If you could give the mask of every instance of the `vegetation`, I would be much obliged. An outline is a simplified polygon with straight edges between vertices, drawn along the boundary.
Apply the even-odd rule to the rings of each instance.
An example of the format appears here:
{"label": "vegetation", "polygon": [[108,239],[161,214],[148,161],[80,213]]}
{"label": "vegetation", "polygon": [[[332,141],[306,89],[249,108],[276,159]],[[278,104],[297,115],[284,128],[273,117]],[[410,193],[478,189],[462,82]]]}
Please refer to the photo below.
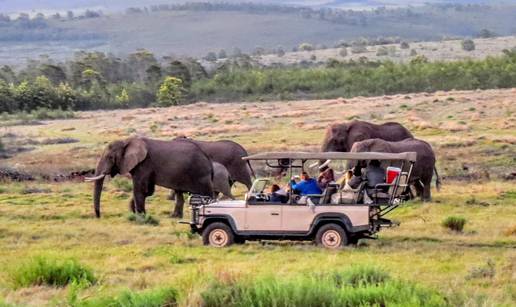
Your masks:
{"label": "vegetation", "polygon": [[47,285],[56,287],[65,286],[71,283],[86,284],[93,284],[97,281],[92,270],[82,265],[75,259],[60,259],[55,256],[41,255],[32,258],[22,264],[11,272],[11,279],[15,288],[19,288],[31,286]]}
{"label": "vegetation", "polygon": [[464,227],[466,223],[466,219],[464,217],[456,216],[449,216],[442,222],[442,226],[454,231],[458,232],[462,232]]}
{"label": "vegetation", "polygon": [[141,292],[136,292],[128,290],[124,291],[116,297],[105,297],[79,301],[76,298],[69,303],[73,307],[94,307],[98,306],[121,307],[154,307],[177,306],[178,298],[178,291],[173,288],[161,288],[163,289],[149,290]]}
{"label": "vegetation", "polygon": [[[101,53],[85,53],[64,65],[53,65],[51,70],[46,63],[36,63],[17,74],[7,67],[0,71],[0,112],[35,112],[34,117],[38,119],[65,117],[73,114],[60,111],[54,115],[46,110],[86,110],[91,109],[145,107],[150,105],[169,106],[192,101],[205,100],[278,99],[291,99],[309,97],[321,98],[383,95],[388,94],[459,89],[463,90],[476,89],[506,88],[516,86],[516,77],[512,68],[516,62],[516,51],[508,51],[501,57],[475,61],[467,60],[452,62],[428,62],[424,57],[417,57],[407,64],[397,64],[390,62],[370,62],[365,59],[358,61],[330,61],[327,66],[305,67],[256,68],[251,58],[241,57],[227,62],[210,75],[193,59],[172,60],[166,65],[160,65],[152,53],[142,50],[121,61]],[[380,47],[378,55],[385,55],[397,52],[394,48]]]}
{"label": "vegetation", "polygon": [[475,50],[475,45],[474,41],[470,39],[465,39],[467,40],[463,40],[461,44],[463,49],[463,50],[467,51],[471,51]]}
{"label": "vegetation", "polygon": [[[204,306],[321,306],[388,306],[392,305],[401,306],[445,306],[449,305],[443,296],[436,292],[408,283],[385,279],[375,280],[379,273],[383,277],[385,273],[368,268],[367,270],[358,269],[363,272],[368,272],[372,275],[363,275],[360,283],[356,284],[354,279],[347,281],[336,277],[341,273],[321,274],[316,277],[300,277],[288,279],[270,278],[257,279],[245,282],[237,281],[226,284],[219,282],[215,282],[205,291],[201,294],[204,302]],[[341,275],[355,275],[344,271]]]}
{"label": "vegetation", "polygon": [[160,224],[159,220],[155,218],[149,214],[139,214],[133,213],[128,216],[128,220],[135,223],[135,224],[144,225],[158,226]]}
{"label": "vegetation", "polygon": [[516,62],[516,52],[507,52],[505,56],[498,58],[489,58],[479,61],[468,60],[455,62],[429,62],[422,58],[415,58],[410,64],[397,64],[389,62],[379,63],[349,63],[332,61],[331,67],[303,68],[239,69],[217,73],[213,78],[200,80],[192,85],[191,94],[196,100],[208,100],[212,99],[227,100],[254,99],[260,98],[309,97],[323,98],[383,95],[416,92],[431,92],[441,90],[459,89],[463,90],[474,89],[507,88],[516,86],[516,77],[512,68]]}

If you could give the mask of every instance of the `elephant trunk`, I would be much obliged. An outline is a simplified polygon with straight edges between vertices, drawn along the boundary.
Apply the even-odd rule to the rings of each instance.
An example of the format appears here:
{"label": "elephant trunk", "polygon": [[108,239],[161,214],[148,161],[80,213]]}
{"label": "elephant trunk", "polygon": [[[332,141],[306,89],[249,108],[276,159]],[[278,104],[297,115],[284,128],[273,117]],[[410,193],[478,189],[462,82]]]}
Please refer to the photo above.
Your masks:
{"label": "elephant trunk", "polygon": [[104,177],[101,177],[101,178],[95,181],[94,194],[94,208],[95,214],[97,218],[100,218],[100,200],[103,187],[104,179]]}

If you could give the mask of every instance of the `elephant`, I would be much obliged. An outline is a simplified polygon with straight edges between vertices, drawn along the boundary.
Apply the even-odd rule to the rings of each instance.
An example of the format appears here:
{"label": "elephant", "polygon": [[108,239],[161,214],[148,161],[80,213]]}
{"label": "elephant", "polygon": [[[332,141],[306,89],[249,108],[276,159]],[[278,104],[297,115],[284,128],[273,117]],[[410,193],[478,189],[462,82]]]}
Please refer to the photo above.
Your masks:
{"label": "elephant", "polygon": [[[202,151],[213,161],[221,164],[227,169],[231,181],[230,184],[230,189],[234,182],[238,182],[244,184],[248,190],[251,188],[253,183],[252,178],[255,177],[254,172],[249,162],[243,160],[242,158],[248,155],[247,151],[239,144],[230,140],[210,141],[205,141],[195,140],[181,135],[174,140],[181,140],[190,142],[198,147]],[[176,201],[176,204],[172,216],[181,218],[183,215],[183,206],[181,202]],[[180,196],[177,190],[171,193],[171,199],[174,199],[175,195]],[[223,191],[216,191],[222,193],[227,196]]]}
{"label": "elephant", "polygon": [[[135,137],[127,139],[115,141],[109,144],[103,153],[97,165],[94,177],[85,180],[95,182],[94,193],[94,208],[96,216],[100,219],[100,200],[105,176],[125,175],[130,174],[133,182],[133,197],[130,202],[130,209],[135,213],[145,214],[145,198],[154,194],[156,185],[182,192],[188,192],[205,196],[213,197],[213,176],[214,172],[211,159],[193,143],[179,140],[169,141],[163,141],[140,137]],[[184,202],[183,197],[177,201]]]}
{"label": "elephant", "polygon": [[227,169],[222,164],[212,161],[213,171],[213,187],[215,194],[222,193],[226,197],[231,199],[235,199],[231,191],[231,178]]}
{"label": "elephant", "polygon": [[[438,190],[440,187],[440,181],[435,164],[436,164],[436,158],[433,150],[430,144],[422,140],[411,138],[396,142],[391,142],[376,138],[357,142],[351,147],[351,152],[381,152],[390,153],[413,152],[417,152],[417,158],[412,171],[411,178],[409,183],[414,185],[418,193],[423,201],[431,201],[431,183],[434,171],[436,175],[436,186]],[[347,166],[351,168],[352,164]]]}
{"label": "elephant", "polygon": [[404,127],[400,123],[390,122],[379,125],[369,122],[354,120],[354,121],[347,123],[334,124],[329,126],[326,131],[326,134],[323,142],[322,149],[323,152],[346,152],[350,151],[354,143],[357,142],[369,139],[379,138],[388,141],[401,141],[408,138],[413,138],[413,135]]}

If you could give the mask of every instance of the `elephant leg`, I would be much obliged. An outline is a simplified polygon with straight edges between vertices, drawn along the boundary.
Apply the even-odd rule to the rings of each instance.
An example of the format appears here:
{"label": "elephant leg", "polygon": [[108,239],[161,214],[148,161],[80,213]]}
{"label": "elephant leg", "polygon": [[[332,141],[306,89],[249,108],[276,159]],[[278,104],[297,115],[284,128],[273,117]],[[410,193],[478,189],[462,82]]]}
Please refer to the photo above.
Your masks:
{"label": "elephant leg", "polygon": [[142,182],[142,180],[136,180],[133,176],[133,197],[134,205],[136,213],[140,214],[144,214],[146,213],[145,206],[145,199],[147,195],[149,186],[149,182]]}
{"label": "elephant leg", "polygon": [[176,202],[175,206],[174,211],[171,216],[173,218],[181,218],[183,217],[184,199],[184,193],[181,191],[176,191]]}
{"label": "elephant leg", "polygon": [[171,190],[169,195],[168,199],[174,201],[176,200],[176,192],[173,190]]}
{"label": "elephant leg", "polygon": [[421,198],[421,200],[424,200],[423,196],[424,192],[424,187],[422,183],[419,180],[415,182],[414,186],[416,190],[416,196]]}
{"label": "elephant leg", "polygon": [[136,211],[134,200],[132,197],[129,202],[129,208],[130,212],[135,213]]}
{"label": "elephant leg", "polygon": [[424,184],[422,196],[422,200],[425,201],[431,201],[431,181],[427,182],[424,183]]}

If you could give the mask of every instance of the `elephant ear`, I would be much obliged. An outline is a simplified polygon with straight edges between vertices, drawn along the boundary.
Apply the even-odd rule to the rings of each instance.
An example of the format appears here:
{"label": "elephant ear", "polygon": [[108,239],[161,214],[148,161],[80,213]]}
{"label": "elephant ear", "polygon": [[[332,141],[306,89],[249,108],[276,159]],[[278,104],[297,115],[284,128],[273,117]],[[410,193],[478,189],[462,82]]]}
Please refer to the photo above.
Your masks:
{"label": "elephant ear", "polygon": [[123,159],[120,166],[120,173],[123,175],[127,174],[135,167],[146,158],[148,151],[145,143],[142,139],[136,138],[130,140],[128,144],[124,153]]}

